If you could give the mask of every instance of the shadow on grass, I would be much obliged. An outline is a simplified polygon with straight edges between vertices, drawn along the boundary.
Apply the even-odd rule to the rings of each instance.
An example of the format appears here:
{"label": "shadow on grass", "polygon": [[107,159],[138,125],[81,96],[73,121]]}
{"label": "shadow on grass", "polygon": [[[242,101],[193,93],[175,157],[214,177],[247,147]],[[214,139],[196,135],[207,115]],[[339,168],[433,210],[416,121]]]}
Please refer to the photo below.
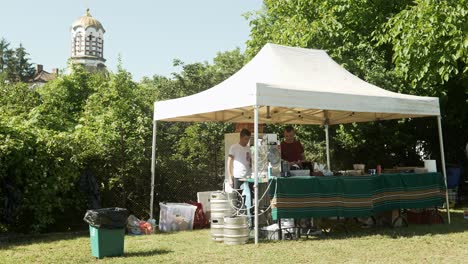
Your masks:
{"label": "shadow on grass", "polygon": [[126,252],[124,253],[124,257],[144,257],[148,256],[161,255],[166,254],[174,252],[173,251],[162,249],[154,249],[152,250],[144,251],[130,252]]}
{"label": "shadow on grass", "polygon": [[[420,224],[421,225],[414,224],[404,227],[393,228],[389,226],[381,226],[365,229],[361,228],[360,224],[357,224],[350,220],[346,225],[345,229],[342,224],[332,224],[330,232],[319,235],[310,235],[307,237],[302,234],[300,240],[336,240],[374,236],[378,235],[395,239],[405,237],[409,238],[417,236],[450,234],[457,233],[462,233],[468,231],[468,220],[463,218],[463,212],[459,211],[451,211],[451,224]],[[280,243],[283,241],[262,239],[260,243]],[[447,216],[444,214],[444,221],[447,223]]]}
{"label": "shadow on grass", "polygon": [[351,237],[355,238],[379,235],[394,238],[409,237],[429,235],[439,235],[457,233],[462,233],[468,231],[468,220],[463,219],[463,212],[451,212],[451,224],[446,224],[448,223],[446,214],[444,217],[445,224],[410,224],[406,227],[402,227],[392,228],[388,226],[380,226],[367,229],[362,229],[359,225],[355,224],[347,225],[347,233],[342,227],[338,227],[327,234],[325,234],[314,238],[325,239],[346,239]]}
{"label": "shadow on grass", "polygon": [[[85,231],[63,232],[58,233],[36,234],[17,234],[13,233],[7,234],[2,234],[0,237],[0,250],[8,249],[20,246],[25,246],[33,244],[44,243],[51,243],[56,241],[60,241],[71,240],[81,238],[89,238],[89,231]],[[177,234],[180,236],[181,232],[172,232],[166,233],[158,232],[157,235],[160,236],[169,236]],[[146,237],[141,235],[127,235],[125,236],[134,237]],[[164,253],[164,249],[160,252]]]}
{"label": "shadow on grass", "polygon": [[41,234],[13,234],[15,233],[5,235],[0,238],[0,249],[6,249],[14,247],[40,243],[49,243],[57,241],[70,240],[85,237],[89,237],[89,231],[76,231],[74,232],[53,233]]}

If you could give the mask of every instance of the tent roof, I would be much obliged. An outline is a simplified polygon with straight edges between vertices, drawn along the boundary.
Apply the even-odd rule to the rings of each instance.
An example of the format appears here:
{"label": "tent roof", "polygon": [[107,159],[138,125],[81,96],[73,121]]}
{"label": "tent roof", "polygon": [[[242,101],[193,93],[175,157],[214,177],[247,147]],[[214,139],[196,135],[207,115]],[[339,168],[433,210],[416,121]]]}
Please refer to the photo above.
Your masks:
{"label": "tent roof", "polygon": [[415,96],[391,92],[366,82],[350,73],[330,58],[325,51],[319,50],[289,47],[267,43],[255,57],[240,70],[225,81],[205,91],[189,96],[170,100],[155,102],[154,109],[154,120],[175,121],[213,121],[236,122],[253,122],[253,105],[259,105],[259,123],[321,124],[333,124],[429,116],[435,116],[440,115],[438,98]]}

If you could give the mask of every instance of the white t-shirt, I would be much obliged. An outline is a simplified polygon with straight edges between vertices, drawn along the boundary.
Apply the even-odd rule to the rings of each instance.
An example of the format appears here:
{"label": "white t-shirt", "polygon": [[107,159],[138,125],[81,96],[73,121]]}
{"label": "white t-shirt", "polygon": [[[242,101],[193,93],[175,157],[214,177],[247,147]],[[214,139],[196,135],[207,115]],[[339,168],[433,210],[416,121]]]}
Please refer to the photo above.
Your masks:
{"label": "white t-shirt", "polygon": [[229,150],[229,155],[234,157],[233,158],[233,177],[237,178],[241,178],[246,177],[251,175],[251,157],[250,148],[247,146],[243,146],[238,143],[236,144],[232,145]]}

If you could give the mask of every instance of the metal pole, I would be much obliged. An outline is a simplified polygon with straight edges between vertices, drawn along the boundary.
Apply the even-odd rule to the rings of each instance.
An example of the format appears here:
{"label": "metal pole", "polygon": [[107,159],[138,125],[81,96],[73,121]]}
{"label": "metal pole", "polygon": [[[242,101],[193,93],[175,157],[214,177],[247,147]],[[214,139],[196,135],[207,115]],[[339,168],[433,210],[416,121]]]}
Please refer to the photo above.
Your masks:
{"label": "metal pole", "polygon": [[450,225],[451,221],[449,207],[449,203],[448,194],[446,170],[445,163],[444,148],[442,132],[441,119],[441,115],[437,116],[438,126],[439,141],[440,147],[441,157],[441,161],[442,171],[444,176],[446,191],[446,204],[447,210],[448,222]]}
{"label": "metal pole", "polygon": [[258,199],[258,120],[258,108],[259,108],[256,104],[254,107],[254,146],[255,150],[254,155],[254,165],[255,163],[254,170],[254,216],[255,214],[254,221],[255,244],[258,244],[258,208],[259,204]]}
{"label": "metal pole", "polygon": [[325,126],[326,143],[326,150],[327,166],[328,170],[332,171],[331,170],[330,164],[330,160],[329,143],[329,131],[328,127],[329,127],[327,123]]}
{"label": "metal pole", "polygon": [[155,170],[156,156],[156,141],[157,125],[157,121],[153,119],[153,130],[152,145],[152,149],[151,168],[151,184],[150,203],[150,219],[154,219],[153,216],[154,193]]}

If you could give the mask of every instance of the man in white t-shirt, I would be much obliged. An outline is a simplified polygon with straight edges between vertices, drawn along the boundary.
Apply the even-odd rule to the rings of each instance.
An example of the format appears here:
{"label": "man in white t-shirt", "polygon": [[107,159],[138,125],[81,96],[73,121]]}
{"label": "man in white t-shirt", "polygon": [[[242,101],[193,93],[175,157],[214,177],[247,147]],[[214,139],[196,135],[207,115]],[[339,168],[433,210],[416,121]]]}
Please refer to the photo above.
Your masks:
{"label": "man in white t-shirt", "polygon": [[242,182],[238,179],[243,178],[251,175],[251,156],[250,149],[248,145],[251,135],[250,131],[246,129],[242,129],[240,133],[240,138],[239,143],[232,145],[229,150],[228,161],[228,169],[229,183],[233,189],[240,189]]}

